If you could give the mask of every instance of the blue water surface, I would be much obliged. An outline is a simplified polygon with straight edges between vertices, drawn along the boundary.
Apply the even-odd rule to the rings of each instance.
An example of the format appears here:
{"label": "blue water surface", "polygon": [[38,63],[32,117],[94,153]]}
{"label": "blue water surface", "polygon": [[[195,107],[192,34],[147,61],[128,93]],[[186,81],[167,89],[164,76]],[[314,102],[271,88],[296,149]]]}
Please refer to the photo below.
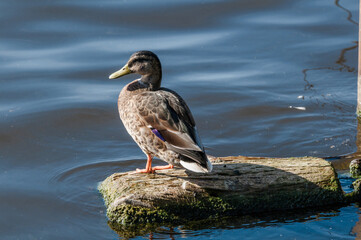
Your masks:
{"label": "blue water surface", "polygon": [[[359,151],[356,142],[357,123],[355,114],[356,97],[358,20],[358,1],[340,0],[295,1],[291,0],[232,0],[176,0],[172,1],[120,0],[87,1],[75,0],[52,1],[48,0],[19,1],[1,0],[0,21],[0,239],[117,239],[121,237],[107,225],[106,210],[101,196],[97,190],[97,184],[114,172],[127,171],[145,166],[145,156],[126,132],[119,119],[116,105],[118,93],[124,85],[138,76],[130,75],[118,80],[108,80],[108,75],[123,66],[133,52],[144,49],[154,51],[163,62],[163,85],[176,91],[186,100],[192,111],[208,154],[216,156],[238,155],[280,157],[299,156],[338,157]],[[176,226],[172,229],[162,228],[135,238],[172,239],[353,239],[361,237],[359,205],[355,204],[324,209],[264,214],[260,216],[241,217],[208,228],[188,229],[183,226]],[[343,185],[347,190],[351,180],[344,179]]]}

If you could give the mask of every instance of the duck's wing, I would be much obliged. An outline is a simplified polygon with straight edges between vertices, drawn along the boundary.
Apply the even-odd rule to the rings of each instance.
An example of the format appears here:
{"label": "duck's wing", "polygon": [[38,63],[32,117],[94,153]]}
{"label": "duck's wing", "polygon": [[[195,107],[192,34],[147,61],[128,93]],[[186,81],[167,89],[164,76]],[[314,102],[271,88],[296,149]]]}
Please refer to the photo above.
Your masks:
{"label": "duck's wing", "polygon": [[136,106],[139,115],[145,122],[145,123],[152,131],[156,135],[165,142],[168,148],[184,156],[184,161],[195,162],[203,168],[210,170],[209,164],[210,164],[204,152],[204,148],[198,135],[193,117],[188,107],[183,99],[176,92],[162,88],[161,90],[141,93],[136,96]]}

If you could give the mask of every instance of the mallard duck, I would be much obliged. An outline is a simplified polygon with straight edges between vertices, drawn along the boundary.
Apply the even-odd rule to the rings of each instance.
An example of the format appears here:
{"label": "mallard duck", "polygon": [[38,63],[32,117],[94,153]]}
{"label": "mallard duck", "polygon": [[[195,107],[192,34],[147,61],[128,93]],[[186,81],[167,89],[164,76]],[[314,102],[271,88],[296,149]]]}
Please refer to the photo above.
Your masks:
{"label": "mallard duck", "polygon": [[[140,74],[141,78],[135,80],[128,84],[121,90],[118,100],[118,108],[120,117],[127,131],[141,149],[147,156],[147,163],[145,169],[137,169],[136,173],[153,173],[157,170],[174,168],[172,166],[183,167],[194,172],[208,172],[212,171],[212,165],[205,153],[204,148],[198,135],[194,119],[188,107],[183,99],[175,92],[169,89],[161,87],[162,73],[161,64],[158,58],[153,52],[147,51],[139,51],[132,54],[130,58],[124,67],[110,75],[108,79],[114,79],[132,73]],[[167,166],[151,167],[153,157],[159,158],[170,164]]]}

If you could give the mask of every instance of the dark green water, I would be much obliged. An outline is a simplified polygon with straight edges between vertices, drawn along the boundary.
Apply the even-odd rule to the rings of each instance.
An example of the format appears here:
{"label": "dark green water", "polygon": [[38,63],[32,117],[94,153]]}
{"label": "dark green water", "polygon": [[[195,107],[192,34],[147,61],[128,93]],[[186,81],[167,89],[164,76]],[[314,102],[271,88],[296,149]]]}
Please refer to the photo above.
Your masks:
{"label": "dark green water", "polygon": [[[118,93],[124,85],[138,76],[127,76],[120,80],[108,80],[107,76],[123,65],[134,51],[146,49],[157,53],[163,64],[163,85],[176,91],[186,100],[195,117],[201,138],[209,154],[217,156],[234,155],[283,157],[292,156],[338,156],[356,152],[356,119],[355,115],[357,62],[358,0],[330,1],[324,0],[310,1],[279,0],[269,1],[189,1],[136,1],[98,1],[2,0],[0,4],[0,141],[0,239],[119,239],[118,235],[108,227],[102,198],[96,189],[98,183],[112,173],[144,167],[146,158],[126,132],[119,119],[116,106]],[[359,228],[359,206],[351,205],[346,207],[297,212],[289,212],[237,219],[206,228],[191,230],[180,226],[144,235],[137,238],[173,239],[355,239]],[[346,188],[349,183],[346,178],[343,183]]]}

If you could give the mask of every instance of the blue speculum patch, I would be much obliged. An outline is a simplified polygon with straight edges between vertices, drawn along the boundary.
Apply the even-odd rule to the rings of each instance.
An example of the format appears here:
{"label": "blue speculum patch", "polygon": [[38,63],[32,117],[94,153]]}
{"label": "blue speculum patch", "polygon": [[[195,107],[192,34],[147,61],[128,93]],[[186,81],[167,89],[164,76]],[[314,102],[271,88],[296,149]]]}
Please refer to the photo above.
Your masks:
{"label": "blue speculum patch", "polygon": [[162,135],[161,135],[157,129],[153,128],[151,128],[152,132],[160,139],[165,142],[165,140]]}

